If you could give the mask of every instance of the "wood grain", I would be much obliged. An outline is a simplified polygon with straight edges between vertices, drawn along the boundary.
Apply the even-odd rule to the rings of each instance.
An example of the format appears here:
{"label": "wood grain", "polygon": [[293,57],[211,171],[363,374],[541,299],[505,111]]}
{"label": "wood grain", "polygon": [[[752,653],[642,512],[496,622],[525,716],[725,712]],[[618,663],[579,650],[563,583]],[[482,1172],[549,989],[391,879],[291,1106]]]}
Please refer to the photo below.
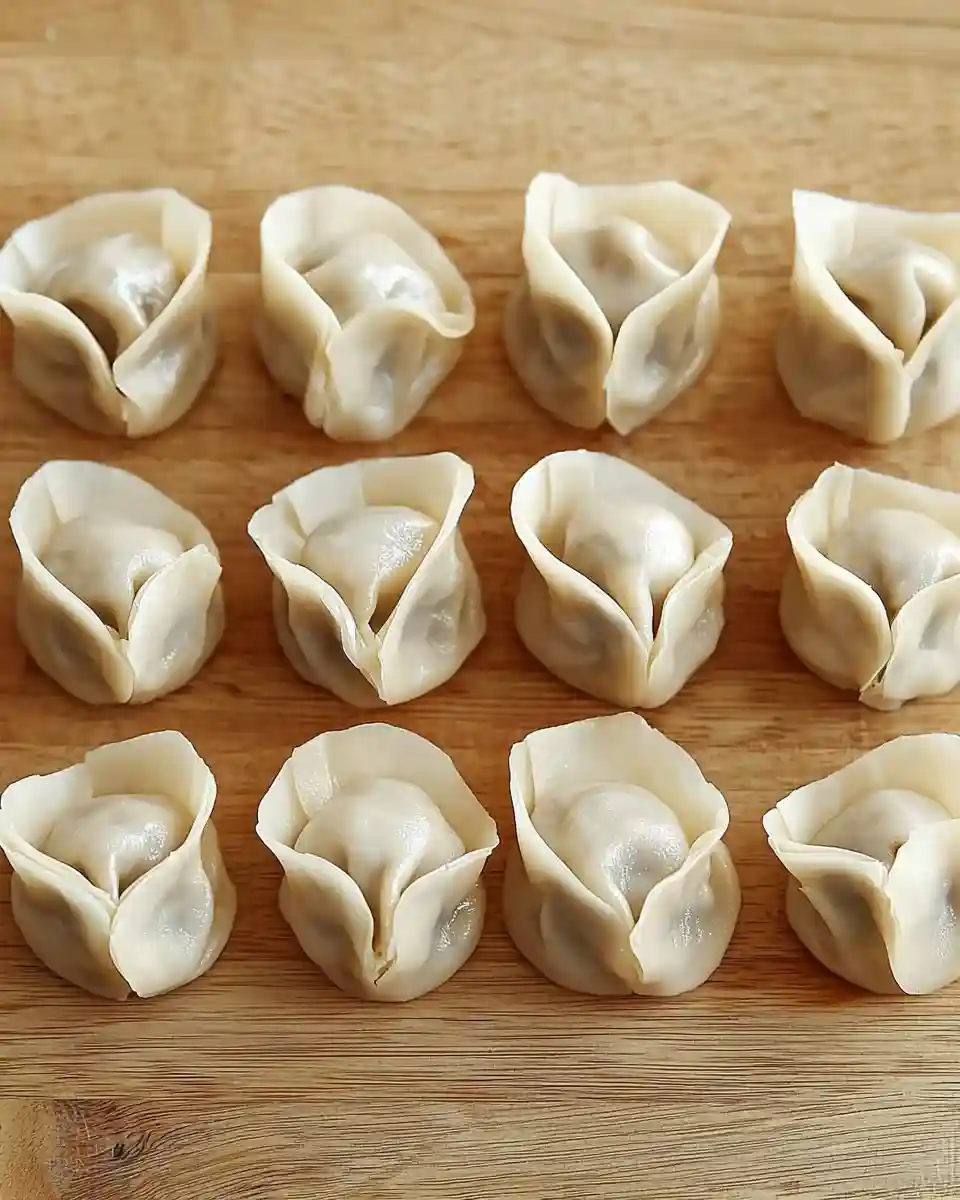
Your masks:
{"label": "wood grain", "polygon": [[[0,883],[0,1199],[329,1196],[425,1200],[433,1196],[924,1197],[960,1195],[960,992],[900,1001],[863,996],[826,975],[792,940],[782,914],[783,877],[765,844],[759,815],[790,790],[898,733],[957,728],[957,697],[885,714],[868,711],[809,676],[784,647],[775,615],[789,504],[834,459],[957,487],[960,422],[879,451],[802,420],[790,408],[772,370],[772,338],[784,304],[791,255],[790,189],[796,185],[911,207],[958,207],[960,16],[946,0],[662,0],[324,1],[11,0],[0,7],[0,233],[89,191],[162,184],[178,187],[214,212],[213,284],[222,316],[222,364],[211,389],[184,422],[147,444],[86,437],[34,405],[14,386],[3,336],[0,505],[9,507],[24,476],[53,456],[93,457],[135,470],[196,511],[214,532],[223,556],[229,628],[217,657],[190,687],[143,710],[95,711],[72,701],[26,662],[12,627],[18,563],[8,538],[0,546],[0,782],[67,765],[96,743],[176,727],[193,740],[219,779],[217,823],[241,900],[236,929],[221,961],[205,979],[169,997],[122,1005],[93,1001],[45,972],[24,948],[10,917],[6,867]],[[744,912],[725,962],[702,991],[675,1001],[597,1001],[560,992],[523,964],[504,935],[499,908],[502,850],[489,868],[491,911],[478,954],[443,990],[405,1007],[374,1007],[341,998],[303,957],[275,908],[279,869],[253,835],[255,806],[291,748],[323,730],[360,722],[363,716],[300,682],[282,658],[271,631],[268,573],[244,531],[248,515],[276,489],[315,466],[369,454],[455,450],[473,463],[479,481],[463,527],[481,573],[491,628],[483,645],[452,683],[391,716],[446,748],[510,841],[507,749],[531,729],[605,711],[552,679],[519,647],[510,612],[521,552],[507,517],[512,483],[543,454],[583,445],[626,455],[719,516],[734,530],[725,634],[715,658],[653,722],[691,751],[731,805],[730,845],[744,885]],[[657,420],[628,439],[569,430],[535,407],[510,374],[498,336],[503,300],[518,267],[523,189],[538,169],[558,169],[586,182],[672,177],[709,192],[735,215],[721,259],[723,339],[710,373]],[[410,428],[384,447],[340,447],[322,438],[270,386],[251,345],[259,215],[275,194],[328,180],[384,191],[436,231],[473,286],[480,318],[458,369]]]}

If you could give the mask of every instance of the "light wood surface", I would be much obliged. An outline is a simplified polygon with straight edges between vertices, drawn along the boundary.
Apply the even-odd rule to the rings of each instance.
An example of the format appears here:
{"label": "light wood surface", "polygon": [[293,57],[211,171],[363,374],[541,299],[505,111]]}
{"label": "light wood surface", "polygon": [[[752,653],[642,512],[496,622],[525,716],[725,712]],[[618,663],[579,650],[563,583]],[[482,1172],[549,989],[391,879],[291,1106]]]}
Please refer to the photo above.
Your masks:
{"label": "light wood surface", "polygon": [[[140,473],[199,514],[222,548],[229,627],[217,657],[190,687],[145,709],[94,711],[70,699],[26,662],[12,626],[18,564],[9,538],[0,545],[0,736],[3,782],[70,764],[95,744],[173,726],[192,739],[219,779],[217,824],[241,901],[235,932],[218,966],[197,984],[152,1002],[98,1003],[51,976],[30,957],[10,919],[7,868],[0,870],[0,1188],[1,1200],[326,1197],[426,1200],[431,1197],[954,1197],[960,1194],[960,990],[904,1001],[863,996],[828,976],[792,940],[782,914],[783,875],[767,848],[758,818],[784,794],[898,733],[955,728],[959,701],[926,702],[892,715],[868,711],[809,676],[782,644],[776,613],[788,505],[834,459],[957,487],[960,422],[879,451],[802,420],[790,408],[772,370],[772,338],[785,298],[791,254],[790,189],[796,185],[910,207],[956,208],[960,117],[960,15],[947,0],[592,0],[364,0],[176,0],[9,0],[0,6],[0,234],[91,190],[175,185],[214,212],[213,284],[222,319],[221,366],[214,384],[186,420],[154,440],[134,445],[83,435],[29,402],[13,383],[3,334],[0,503],[8,508],[23,477],[53,456],[97,457]],[[728,625],[715,658],[653,722],[691,751],[728,799],[745,906],[728,955],[711,982],[685,999],[596,1001],[558,991],[518,958],[499,916],[503,849],[489,867],[490,913],[478,953],[445,988],[412,1005],[375,1007],[342,998],[302,955],[275,907],[280,871],[253,834],[255,805],[294,745],[365,718],[298,680],[274,644],[266,568],[244,531],[249,514],[276,489],[315,466],[369,454],[455,450],[473,463],[479,480],[463,526],[483,579],[490,632],[455,681],[390,716],[448,750],[510,842],[507,749],[531,729],[605,711],[551,678],[519,647],[510,610],[522,553],[507,516],[511,485],[542,454],[583,445],[626,455],[722,518],[736,535],[728,576]],[[674,177],[719,199],[735,217],[720,262],[724,332],[710,373],[657,420],[629,438],[573,431],[538,410],[510,375],[498,335],[504,297],[518,268],[523,189],[538,169],[559,169],[584,182]],[[480,317],[458,369],[407,431],[383,447],[330,444],[276,393],[259,366],[249,332],[256,289],[258,217],[275,194],[329,180],[385,192],[435,231],[472,284]]]}

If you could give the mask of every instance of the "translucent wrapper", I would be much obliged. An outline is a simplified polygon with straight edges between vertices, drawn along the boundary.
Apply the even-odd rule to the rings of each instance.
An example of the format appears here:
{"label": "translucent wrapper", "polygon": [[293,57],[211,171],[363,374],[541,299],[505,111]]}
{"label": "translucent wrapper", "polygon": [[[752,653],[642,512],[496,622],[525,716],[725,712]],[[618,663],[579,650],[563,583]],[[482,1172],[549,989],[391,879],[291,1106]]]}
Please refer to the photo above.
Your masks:
{"label": "translucent wrapper", "polygon": [[955,783],[960,773],[960,736],[936,733],[899,737],[867,753],[835,773],[792,792],[762,818],[770,846],[791,875],[786,894],[787,918],[802,944],[831,971],[854,984],[874,992],[920,994],[933,992],[960,977],[960,934],[956,900],[960,869],[960,801]]}
{"label": "translucent wrapper", "polygon": [[570,990],[595,994],[676,995],[698,987],[716,970],[727,948],[740,910],[740,890],[735,867],[722,840],[730,817],[722,794],[705,780],[692,757],[632,712],[535,731],[510,750],[510,784],[518,841],[509,854],[503,908],[508,931],[521,953],[549,979]]}
{"label": "translucent wrapper", "polygon": [[522,250],[525,270],[507,305],[504,330],[507,353],[524,386],[541,406],[571,425],[592,429],[606,422],[624,435],[653,418],[701,375],[716,345],[719,325],[719,289],[715,266],[731,215],[716,202],[675,182],[654,182],[628,186],[580,186],[559,174],[538,174],[526,194]]}
{"label": "translucent wrapper", "polygon": [[724,566],[732,548],[732,534],[721,522],[631,463],[603,453],[580,450],[552,454],[531,467],[514,487],[510,515],[529,557],[520,581],[515,613],[517,629],[526,647],[556,676],[582,691],[622,707],[657,707],[669,701],[714,651],[723,627]]}
{"label": "translucent wrapper", "polygon": [[793,559],[785,573],[780,600],[780,617],[785,639],[808,669],[836,687],[857,691],[862,702],[876,709],[896,709],[911,698],[949,693],[960,678],[960,495],[868,471],[835,464],[821,474],[812,488],[797,499],[786,519]]}
{"label": "translucent wrapper", "polygon": [[28,945],[48,968],[75,985],[102,997],[124,999],[132,992],[145,998],[183,986],[207,971],[221,954],[233,926],[236,904],[235,890],[225,871],[211,817],[216,795],[216,780],[186,738],[168,730],[93,749],[78,765],[48,775],[28,777],[8,786],[0,800],[0,844],[13,869],[11,900],[13,916]]}
{"label": "translucent wrapper", "polygon": [[792,402],[803,416],[828,424],[869,442],[883,444],[942,423],[960,411],[960,214],[910,212],[798,190],[793,199],[796,243],[789,312],[776,346],[779,371]]}
{"label": "translucent wrapper", "polygon": [[59,460],[46,463],[23,483],[10,515],[11,530],[23,565],[17,607],[17,626],[25,647],[41,669],[74,696],[89,703],[144,703],[183,686],[197,673],[218,644],[224,623],[219,554],[211,536],[198,519],[151,485],[129,472],[94,462]]}
{"label": "translucent wrapper", "polygon": [[94,432],[141,438],[171,426],[192,406],[214,368],[216,355],[214,325],[206,294],[206,276],[212,236],[211,215],[172,189],[92,195],[16,230],[0,251],[0,304],[14,325],[14,372],[29,393],[76,425]]}
{"label": "translucent wrapper", "polygon": [[248,529],[274,575],[274,615],[280,644],[293,666],[304,678],[361,707],[399,704],[428,692],[453,676],[484,635],[485,618],[477,574],[457,526],[474,484],[473,469],[451,452],[432,455],[374,459],[319,469],[288,486],[252,516]]}
{"label": "translucent wrapper", "polygon": [[257,332],[265,365],[278,386],[301,402],[308,421],[336,440],[375,441],[391,437],[407,425],[454,366],[476,318],[470,289],[437,240],[398,206],[381,196],[342,186],[312,188],[278,197],[268,208],[261,222],[261,272],[262,306]]}
{"label": "translucent wrapper", "polygon": [[482,931],[486,900],[480,874],[498,839],[495,824],[459,775],[449,757],[430,742],[406,730],[383,724],[370,724],[320,735],[294,751],[259,805],[257,833],[284,867],[279,906],[304,950],[336,986],[353,995],[372,1000],[405,1001],[429,992],[450,978],[473,953]]}

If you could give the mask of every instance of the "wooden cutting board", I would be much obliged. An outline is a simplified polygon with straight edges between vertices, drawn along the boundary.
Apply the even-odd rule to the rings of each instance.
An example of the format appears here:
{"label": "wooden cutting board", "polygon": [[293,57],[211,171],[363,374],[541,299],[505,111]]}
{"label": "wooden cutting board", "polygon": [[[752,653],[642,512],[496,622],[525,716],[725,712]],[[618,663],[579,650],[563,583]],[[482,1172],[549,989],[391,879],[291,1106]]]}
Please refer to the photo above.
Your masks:
{"label": "wooden cutting board", "polygon": [[[905,1000],[865,997],[830,977],[795,944],[782,915],[783,874],[765,844],[760,815],[789,791],[899,733],[956,728],[957,698],[880,715],[814,680],[783,646],[775,609],[785,554],[784,517],[792,501],[834,459],[960,487],[960,422],[884,449],[867,448],[795,415],[774,376],[771,342],[784,305],[791,255],[790,188],[800,186],[909,207],[958,207],[960,17],[949,0],[662,0],[446,0],[325,0],[169,0],[8,0],[0,9],[0,233],[94,190],[171,185],[213,210],[222,367],[197,408],[169,432],[141,444],[85,436],[34,405],[15,387],[3,336],[0,501],[8,509],[23,478],[51,457],[94,457],[138,472],[191,508],[209,525],[222,551],[229,626],[218,656],[191,686],[142,710],[92,710],[67,697],[25,660],[12,624],[18,564],[9,539],[0,546],[0,735],[3,782],[72,764],[91,746],[150,730],[181,729],[218,776],[217,826],[241,897],[236,929],[220,963],[196,985],[151,1002],[99,1003],[61,982],[35,963],[11,922],[7,867],[0,874],[0,1188],[1,1200],[319,1197],[386,1200],[493,1197],[955,1197],[960,1195],[960,990]],[[477,955],[445,988],[403,1007],[344,1000],[303,956],[276,909],[279,869],[253,834],[256,804],[292,748],[324,730],[360,722],[364,716],[297,680],[272,635],[267,569],[244,531],[250,514],[278,488],[314,467],[364,455],[456,450],[477,469],[464,531],[481,572],[490,625],[485,642],[452,683],[390,715],[447,750],[511,842],[506,759],[511,744],[533,729],[610,710],[554,681],[519,646],[510,611],[522,555],[507,514],[512,483],[543,454],[581,446],[626,455],[725,520],[736,534],[728,576],[728,625],[716,656],[653,723],[688,749],[728,799],[745,904],[727,959],[706,987],[679,1000],[596,1000],[564,993],[538,977],[506,940],[500,914],[501,848],[488,871],[492,907]],[[518,269],[523,189],[539,169],[561,170],[584,182],[676,178],[721,200],[735,218],[721,257],[723,339],[709,374],[650,425],[627,438],[566,428],[533,406],[509,372],[498,335],[505,294]],[[333,180],[387,193],[437,233],[473,287],[480,317],[457,370],[407,431],[381,447],[337,446],[316,433],[263,375],[252,342],[260,214],[277,193]]]}

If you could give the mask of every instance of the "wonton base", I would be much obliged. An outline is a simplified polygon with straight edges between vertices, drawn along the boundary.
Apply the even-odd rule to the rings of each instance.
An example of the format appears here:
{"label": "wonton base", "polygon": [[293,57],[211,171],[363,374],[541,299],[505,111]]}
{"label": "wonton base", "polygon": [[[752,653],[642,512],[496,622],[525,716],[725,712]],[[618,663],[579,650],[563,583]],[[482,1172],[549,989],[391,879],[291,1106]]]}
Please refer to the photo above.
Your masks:
{"label": "wonton base", "polygon": [[597,656],[579,665],[571,661],[564,663],[552,649],[558,636],[556,623],[551,615],[550,589],[534,566],[529,563],[524,567],[514,608],[515,628],[525,649],[553,676],[574,689],[619,709],[657,709],[671,701],[710,658],[716,650],[725,622],[722,605],[713,617],[713,628],[707,632],[702,647],[698,643],[696,655],[671,672],[657,672],[654,678],[638,652],[631,648],[631,661],[624,664],[625,655],[607,655],[602,642],[605,618],[602,614],[597,615]]}
{"label": "wonton base", "polygon": [[[178,690],[191,681],[203,668],[214,653],[222,637],[225,625],[224,604],[221,585],[217,585],[207,610],[205,639],[202,653],[191,663],[183,667],[160,688],[138,692],[135,679],[131,694],[118,694],[109,683],[101,661],[89,653],[76,634],[70,650],[86,655],[87,662],[77,665],[77,670],[61,670],[52,647],[50,625],[35,619],[38,601],[26,584],[21,584],[18,594],[16,613],[17,630],[24,648],[36,666],[66,692],[85,703],[95,706],[118,704],[142,705]],[[49,605],[45,604],[49,622],[55,630],[57,621],[72,628],[72,623]]]}
{"label": "wonton base", "polygon": [[[71,920],[72,915],[68,906],[63,901],[63,915],[37,913],[29,891],[15,872],[11,880],[10,900],[12,916],[25,943],[40,963],[51,972],[77,988],[104,999],[127,1000],[133,991],[111,961],[106,957],[98,964],[94,952],[89,952],[89,968],[73,970],[68,962],[83,957],[72,953],[62,960],[44,950],[45,938],[33,936],[32,930],[35,925],[40,935],[51,920]],[[71,929],[72,945],[84,940],[81,928]]]}
{"label": "wonton base", "polygon": [[791,878],[786,888],[785,910],[788,923],[798,939],[808,952],[832,973],[847,982],[864,990],[883,995],[901,995],[905,994],[894,978],[884,948],[881,956],[882,940],[877,936],[879,947],[873,947],[873,952],[856,963],[846,962],[838,952],[834,939],[822,918],[806,896],[797,881]]}
{"label": "wonton base", "polygon": [[481,937],[486,913],[485,887],[480,881],[456,908],[447,923],[439,931],[428,960],[412,967],[393,962],[376,979],[365,973],[352,947],[345,951],[346,937],[330,937],[321,913],[318,919],[303,911],[294,899],[294,893],[285,877],[279,892],[279,908],[304,953],[339,990],[357,999],[393,1003],[403,1003],[423,996],[446,983],[471,957]]}
{"label": "wonton base", "polygon": [[45,334],[14,327],[13,335],[13,371],[18,383],[26,394],[65,421],[85,431],[103,436],[121,437],[136,440],[153,437],[169,429],[188,413],[209,383],[217,364],[216,334],[212,314],[207,310],[202,316],[193,359],[177,391],[159,407],[159,415],[142,425],[138,408],[119,388],[108,388],[107,393],[117,412],[108,412],[98,403],[97,391],[88,375],[64,375],[56,365],[48,366],[43,349]]}
{"label": "wonton base", "polygon": [[[644,982],[639,977],[631,984],[613,972],[584,940],[578,954],[571,954],[567,960],[549,953],[541,933],[542,895],[531,883],[518,847],[514,845],[509,852],[503,887],[503,909],[506,928],[517,949],[548,980],[569,991],[600,996],[629,995],[669,998],[688,993],[703,985],[717,970],[728,949],[740,912],[740,886],[735,866],[727,848],[720,842],[711,855],[710,886],[714,900],[713,913],[730,915],[698,945],[683,947],[689,952],[687,961],[666,979]],[[708,939],[711,947],[711,953],[702,952]]]}
{"label": "wonton base", "polygon": [[289,603],[286,591],[279,580],[273,579],[272,600],[275,629],[280,647],[291,666],[305,682],[329,692],[345,702],[361,709],[375,709],[387,706],[367,678],[348,660],[339,643],[330,634],[330,653],[336,655],[336,659],[330,663],[337,676],[336,687],[330,678],[322,679],[312,668],[291,627],[289,619]]}
{"label": "wonton base", "polygon": [[804,630],[823,628],[815,617],[807,600],[802,578],[795,563],[791,562],[785,573],[780,593],[779,618],[782,634],[790,650],[808,671],[831,686],[847,693],[854,693],[862,704],[878,711],[896,711],[910,701],[889,697],[876,677],[861,686],[848,672],[833,668],[827,658],[812,652],[817,639],[805,636]]}

